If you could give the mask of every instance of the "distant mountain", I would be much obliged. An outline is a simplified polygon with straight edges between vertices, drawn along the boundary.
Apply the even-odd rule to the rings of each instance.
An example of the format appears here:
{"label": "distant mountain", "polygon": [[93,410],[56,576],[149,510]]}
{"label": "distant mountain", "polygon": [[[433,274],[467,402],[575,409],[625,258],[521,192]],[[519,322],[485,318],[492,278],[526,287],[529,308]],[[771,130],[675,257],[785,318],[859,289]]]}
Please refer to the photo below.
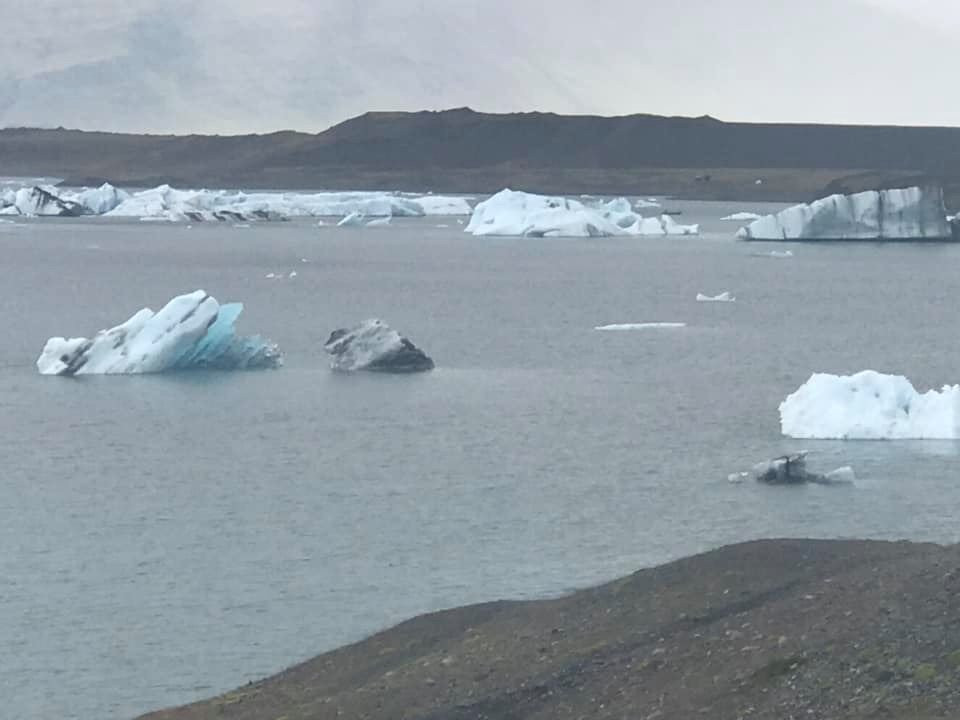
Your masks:
{"label": "distant mountain", "polygon": [[153,185],[163,182],[179,185],[254,188],[390,188],[471,192],[493,191],[508,186],[552,192],[663,193],[710,198],[807,199],[829,189],[852,190],[867,187],[928,181],[960,185],[960,129],[950,128],[725,123],[710,117],[691,118],[638,115],[619,117],[574,116],[534,113],[495,115],[463,108],[439,112],[367,113],[316,135],[292,132],[238,136],[157,136],[28,129],[0,130],[0,173],[7,175],[42,175],[62,177],[72,184],[90,184],[105,179],[120,185]]}

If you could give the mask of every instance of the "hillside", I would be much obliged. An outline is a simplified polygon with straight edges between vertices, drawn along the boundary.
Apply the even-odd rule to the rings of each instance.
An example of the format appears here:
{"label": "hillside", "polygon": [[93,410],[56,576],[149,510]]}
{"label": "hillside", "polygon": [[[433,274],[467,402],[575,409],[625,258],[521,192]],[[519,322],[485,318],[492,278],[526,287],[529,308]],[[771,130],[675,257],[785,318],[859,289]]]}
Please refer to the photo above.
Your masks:
{"label": "hillside", "polygon": [[953,717],[960,702],[960,548],[906,543],[777,540],[747,543],[689,558],[555,600],[489,603],[419,617],[354,645],[325,654],[265,680],[205,702],[146,715],[143,720],[227,720],[365,718],[372,720],[546,720],[707,717],[712,720],[809,718],[922,720]]}
{"label": "hillside", "polygon": [[709,117],[691,118],[636,115],[619,117],[569,116],[538,113],[488,115],[464,108],[440,112],[367,113],[316,135],[292,132],[239,136],[173,136],[94,133],[70,130],[0,129],[0,175],[57,175],[72,184],[88,184],[105,179],[120,185],[141,186],[169,182],[174,185],[255,188],[402,189],[414,191],[490,192],[509,186],[548,192],[659,193],[712,199],[805,200],[831,189],[849,190],[928,179],[943,182],[951,192],[960,186],[960,128],[725,123]]}

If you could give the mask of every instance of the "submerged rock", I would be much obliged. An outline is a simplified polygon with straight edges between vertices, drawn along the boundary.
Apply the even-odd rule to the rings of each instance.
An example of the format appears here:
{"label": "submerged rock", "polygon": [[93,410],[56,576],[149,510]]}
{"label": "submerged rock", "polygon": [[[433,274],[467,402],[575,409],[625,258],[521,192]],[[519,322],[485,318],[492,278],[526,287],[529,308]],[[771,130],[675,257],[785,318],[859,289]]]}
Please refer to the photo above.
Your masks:
{"label": "submerged rock", "polygon": [[378,319],[369,319],[352,328],[334,330],[325,344],[325,350],[332,356],[331,368],[340,371],[350,371],[363,370],[396,373],[406,373],[426,371],[434,368],[434,361],[407,339]]}

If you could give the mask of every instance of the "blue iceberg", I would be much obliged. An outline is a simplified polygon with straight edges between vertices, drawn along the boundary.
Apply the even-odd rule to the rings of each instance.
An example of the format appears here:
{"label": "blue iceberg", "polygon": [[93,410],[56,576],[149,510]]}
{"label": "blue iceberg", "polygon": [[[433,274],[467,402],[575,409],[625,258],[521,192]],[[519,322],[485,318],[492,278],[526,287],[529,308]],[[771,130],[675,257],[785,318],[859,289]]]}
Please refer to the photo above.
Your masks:
{"label": "blue iceberg", "polygon": [[137,374],[194,369],[210,369],[229,370],[275,368],[282,364],[282,356],[277,345],[257,336],[238,336],[234,326],[243,309],[242,303],[221,304],[202,289],[174,298],[156,313],[145,307],[122,324],[99,332],[91,339],[54,337],[47,341],[37,361],[38,372],[47,375],[115,374]]}

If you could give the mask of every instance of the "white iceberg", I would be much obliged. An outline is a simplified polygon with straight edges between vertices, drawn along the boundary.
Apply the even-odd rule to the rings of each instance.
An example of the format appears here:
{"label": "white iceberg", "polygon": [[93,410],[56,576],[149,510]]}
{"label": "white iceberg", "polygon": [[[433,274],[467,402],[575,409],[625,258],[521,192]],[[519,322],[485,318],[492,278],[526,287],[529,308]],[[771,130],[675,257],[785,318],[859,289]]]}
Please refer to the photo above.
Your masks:
{"label": "white iceberg", "polygon": [[699,292],[696,296],[696,301],[705,303],[710,302],[719,302],[728,303],[735,302],[736,298],[726,291],[714,296],[709,296]]}
{"label": "white iceberg", "polygon": [[61,197],[53,186],[33,186],[21,188],[15,191],[9,190],[0,195],[0,215],[42,216],[78,217],[89,212],[84,206],[77,202]]}
{"label": "white iceberg", "polygon": [[434,361],[407,339],[378,319],[369,319],[352,328],[335,330],[331,335],[323,347],[332,356],[331,368],[340,371],[352,371],[363,370],[394,373],[406,373],[426,371],[434,368]]}
{"label": "white iceberg", "polygon": [[245,337],[235,334],[234,325],[243,308],[241,303],[220,304],[202,289],[174,298],[157,313],[147,308],[141,310],[121,325],[99,332],[91,339],[54,337],[47,341],[36,364],[40,373],[45,375],[136,374],[201,368],[222,369],[243,369],[276,368],[282,363],[282,357],[277,346],[256,336]]}
{"label": "white iceberg", "polygon": [[635,213],[627,200],[620,198],[605,202],[599,202],[589,206],[577,200],[561,197],[551,197],[506,189],[477,205],[464,231],[478,236],[573,237],[584,237],[697,234],[700,227],[678,225],[671,217],[645,218]]}
{"label": "white iceberg", "polygon": [[764,216],[751,212],[737,212],[720,219],[727,221],[739,221],[743,222],[757,220]]}
{"label": "white iceberg", "polygon": [[663,329],[682,328],[686,327],[686,323],[680,322],[649,322],[645,323],[625,323],[596,326],[593,330],[602,331],[624,331],[650,329]]}
{"label": "white iceberg", "polygon": [[790,437],[808,439],[960,439],[960,385],[945,386],[939,391],[933,390],[920,394],[905,377],[866,370],[851,376],[841,376],[817,373],[779,405],[782,434]]}
{"label": "white iceberg", "polygon": [[465,199],[440,196],[409,197],[387,192],[262,193],[249,193],[220,190],[179,190],[166,185],[155,188],[137,192],[106,213],[110,217],[158,218],[174,221],[228,220],[237,221],[286,219],[296,217],[346,217],[355,213],[371,217],[420,217],[428,215],[470,214],[470,205]]}
{"label": "white iceberg", "polygon": [[897,240],[920,239],[937,240],[951,238],[951,230],[948,222],[941,188],[911,188],[861,192],[853,195],[832,195],[809,204],[801,204],[761,218],[740,229],[738,237],[749,240]]}
{"label": "white iceberg", "polygon": [[61,197],[81,205],[89,214],[100,215],[109,212],[131,197],[128,192],[118,189],[108,183],[104,183],[99,188],[85,189],[75,193],[64,193]]}

